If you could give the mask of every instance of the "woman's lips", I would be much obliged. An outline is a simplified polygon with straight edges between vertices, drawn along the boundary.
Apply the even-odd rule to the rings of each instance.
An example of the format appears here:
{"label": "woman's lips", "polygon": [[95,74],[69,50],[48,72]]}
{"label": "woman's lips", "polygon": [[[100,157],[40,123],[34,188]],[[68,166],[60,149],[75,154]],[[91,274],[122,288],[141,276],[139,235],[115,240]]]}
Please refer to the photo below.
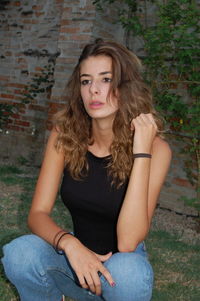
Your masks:
{"label": "woman's lips", "polygon": [[105,104],[99,101],[93,101],[89,103],[89,107],[93,109],[97,109],[103,106]]}

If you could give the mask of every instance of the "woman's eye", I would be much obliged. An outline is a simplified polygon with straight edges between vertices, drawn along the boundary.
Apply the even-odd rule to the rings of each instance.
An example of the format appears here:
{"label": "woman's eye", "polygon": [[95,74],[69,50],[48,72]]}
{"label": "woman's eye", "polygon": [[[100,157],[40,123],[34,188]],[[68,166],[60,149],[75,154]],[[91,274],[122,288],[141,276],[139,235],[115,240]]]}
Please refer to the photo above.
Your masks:
{"label": "woman's eye", "polygon": [[82,80],[81,83],[81,85],[86,85],[90,83],[90,80]]}
{"label": "woman's eye", "polygon": [[102,80],[105,82],[112,82],[112,78],[107,78],[107,77]]}

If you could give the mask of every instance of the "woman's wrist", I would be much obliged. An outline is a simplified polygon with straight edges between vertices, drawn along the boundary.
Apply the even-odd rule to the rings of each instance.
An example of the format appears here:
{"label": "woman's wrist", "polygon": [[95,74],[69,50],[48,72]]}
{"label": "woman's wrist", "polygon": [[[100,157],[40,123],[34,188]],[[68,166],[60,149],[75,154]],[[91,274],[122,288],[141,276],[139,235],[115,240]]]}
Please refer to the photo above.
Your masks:
{"label": "woman's wrist", "polygon": [[66,255],[69,255],[74,252],[74,249],[78,247],[77,246],[81,243],[80,242],[76,237],[71,234],[72,235],[67,235],[62,238],[59,244],[59,248],[63,251],[64,251]]}
{"label": "woman's wrist", "polygon": [[133,156],[134,159],[139,158],[152,158],[152,155],[149,153],[141,152],[137,152],[139,153],[134,153]]}
{"label": "woman's wrist", "polygon": [[55,251],[59,254],[64,254],[61,252],[65,249],[63,247],[63,243],[67,241],[69,236],[73,237],[72,233],[61,229],[61,230],[58,231],[55,235],[53,240],[53,244]]}

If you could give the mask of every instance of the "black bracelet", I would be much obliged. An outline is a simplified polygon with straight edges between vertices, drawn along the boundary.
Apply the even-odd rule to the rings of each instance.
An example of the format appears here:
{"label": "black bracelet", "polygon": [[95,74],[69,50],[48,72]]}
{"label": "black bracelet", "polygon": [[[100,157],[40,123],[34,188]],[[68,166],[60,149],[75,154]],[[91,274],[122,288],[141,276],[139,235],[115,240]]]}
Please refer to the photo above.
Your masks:
{"label": "black bracelet", "polygon": [[148,153],[136,153],[138,154],[133,154],[133,158],[135,159],[136,158],[152,158],[152,155]]}
{"label": "black bracelet", "polygon": [[56,244],[55,248],[54,248],[57,253],[57,254],[62,255],[63,255],[63,251],[59,250],[58,247],[59,243],[63,236],[67,235],[68,234],[73,235],[69,232],[64,232],[59,238]]}
{"label": "black bracelet", "polygon": [[58,237],[61,233],[65,233],[66,231],[62,229],[58,231],[55,235],[53,240],[53,244],[54,248],[56,245],[56,241]]}

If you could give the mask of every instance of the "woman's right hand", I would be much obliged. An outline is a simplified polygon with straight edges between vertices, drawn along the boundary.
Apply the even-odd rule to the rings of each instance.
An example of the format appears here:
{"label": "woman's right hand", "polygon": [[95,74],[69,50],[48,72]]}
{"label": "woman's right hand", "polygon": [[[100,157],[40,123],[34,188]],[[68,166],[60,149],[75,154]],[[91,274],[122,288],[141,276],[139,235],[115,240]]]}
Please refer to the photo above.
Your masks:
{"label": "woman's right hand", "polygon": [[89,290],[97,295],[101,295],[101,284],[100,279],[98,273],[99,272],[104,276],[111,286],[114,286],[115,284],[110,273],[104,266],[102,263],[107,260],[112,256],[112,252],[105,255],[101,255],[97,254],[90,250],[81,243],[78,239],[73,236],[67,235],[66,239],[61,240],[60,247],[65,253],[70,263],[78,278],[80,285],[84,288]]}

